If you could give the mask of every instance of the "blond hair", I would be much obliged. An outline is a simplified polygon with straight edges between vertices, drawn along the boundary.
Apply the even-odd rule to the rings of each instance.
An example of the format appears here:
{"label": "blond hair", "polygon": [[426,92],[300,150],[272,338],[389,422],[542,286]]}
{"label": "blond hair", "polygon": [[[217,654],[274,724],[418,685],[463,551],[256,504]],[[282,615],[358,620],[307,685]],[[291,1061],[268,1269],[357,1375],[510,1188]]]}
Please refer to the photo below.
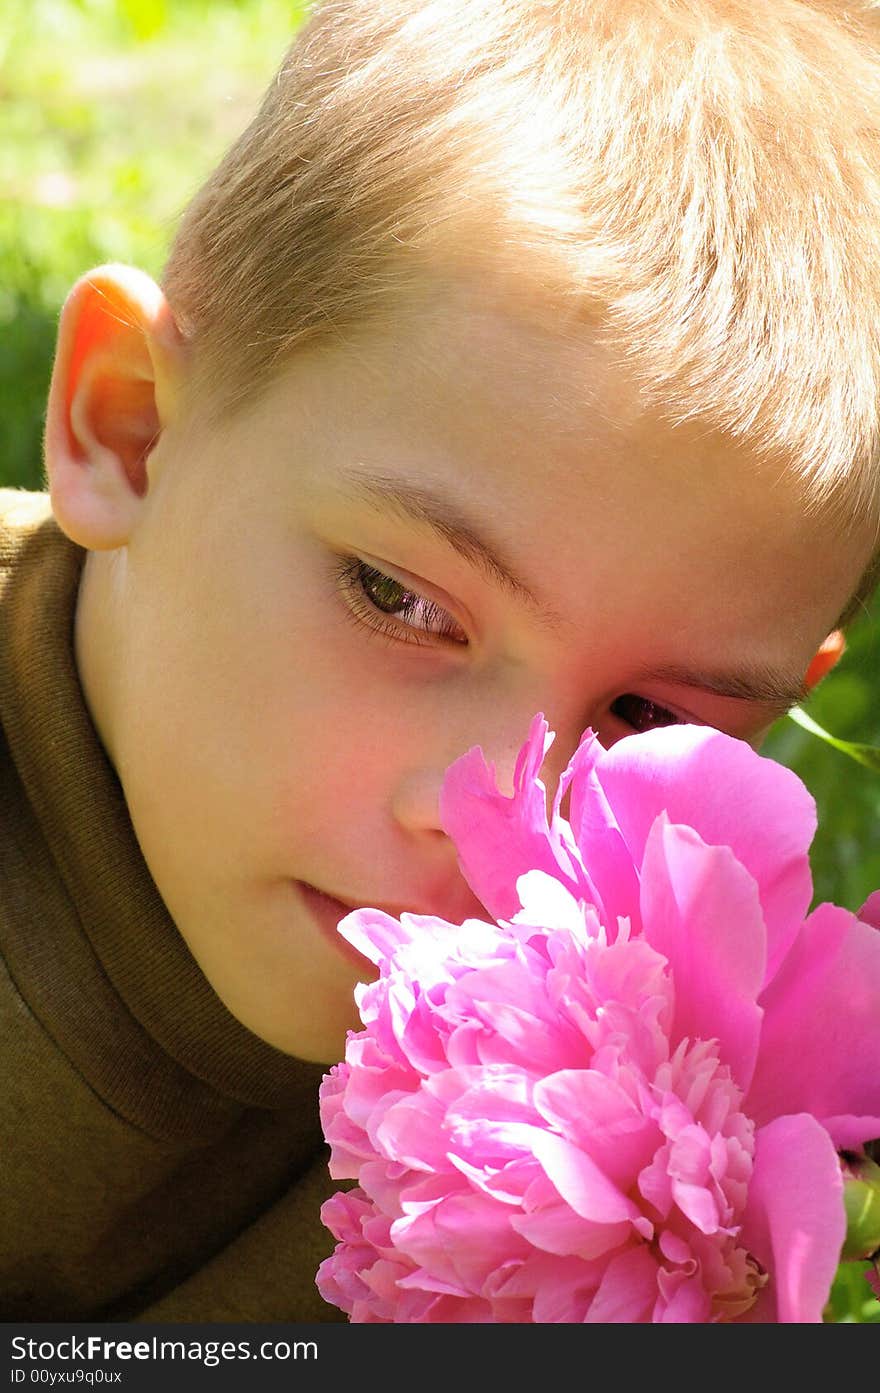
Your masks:
{"label": "blond hair", "polygon": [[691,419],[744,440],[761,456],[785,461],[805,483],[806,507],[831,505],[861,522],[876,511],[880,353],[880,67],[875,6],[831,0],[340,0],[326,0],[291,48],[257,116],[197,196],[184,218],[165,272],[165,288],[183,330],[193,341],[198,378],[231,407],[253,394],[296,348],[384,314],[431,267],[488,265],[585,314],[631,370],[647,400],[670,422]]}

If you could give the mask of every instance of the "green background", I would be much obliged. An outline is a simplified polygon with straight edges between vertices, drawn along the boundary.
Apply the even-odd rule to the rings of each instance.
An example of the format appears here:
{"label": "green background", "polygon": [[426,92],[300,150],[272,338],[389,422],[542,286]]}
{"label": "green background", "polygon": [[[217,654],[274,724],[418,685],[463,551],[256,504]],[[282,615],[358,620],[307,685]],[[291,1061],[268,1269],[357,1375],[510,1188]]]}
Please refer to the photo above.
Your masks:
{"label": "green background", "polygon": [[[41,486],[41,431],[59,306],[79,274],[104,260],[134,262],[158,278],[178,216],[222,151],[249,120],[302,15],[304,5],[275,0],[0,0],[0,485]],[[880,882],[880,776],[853,763],[785,720],[776,725],[764,751],[795,769],[818,802],[819,828],[812,855],[817,902],[828,898],[855,910]],[[846,658],[815,694],[807,709],[820,724],[844,738],[880,745],[878,599],[851,629]],[[852,1266],[834,1292],[835,1319],[880,1319],[880,1306],[866,1301],[860,1275]]]}

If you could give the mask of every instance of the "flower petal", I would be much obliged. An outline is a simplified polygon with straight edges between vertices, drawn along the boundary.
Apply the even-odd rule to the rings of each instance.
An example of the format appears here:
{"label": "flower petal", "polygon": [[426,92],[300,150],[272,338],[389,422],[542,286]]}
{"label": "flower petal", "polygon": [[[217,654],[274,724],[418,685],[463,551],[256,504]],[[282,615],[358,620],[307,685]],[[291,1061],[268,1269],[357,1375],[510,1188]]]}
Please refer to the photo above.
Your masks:
{"label": "flower petal", "polygon": [[880,930],[880,889],[871,894],[862,906],[857,915],[862,921]]}
{"label": "flower petal", "polygon": [[[844,1114],[869,1118],[863,1142],[871,1139],[870,1123],[880,1114],[880,933],[846,910],[824,903],[809,916],[777,977],[760,999],[765,1013],[759,1059],[744,1108],[759,1124],[786,1113],[810,1112],[822,1122]],[[852,1136],[843,1145],[854,1146]]]}
{"label": "flower petal", "polygon": [[807,852],[816,828],[815,803],[795,773],[759,755],[746,743],[702,726],[683,725],[634,734],[613,744],[571,791],[571,819],[575,837],[606,904],[619,914],[630,912],[620,908],[604,878],[604,860],[594,865],[590,851],[598,827],[607,825],[611,815],[635,867],[641,867],[649,833],[657,816],[665,811],[672,823],[690,825],[708,845],[730,847],[736,859],[749,871],[758,886],[768,937],[767,981],[773,977],[809,906],[813,891]]}
{"label": "flower petal", "polygon": [[647,1165],[663,1138],[655,1121],[639,1109],[620,1084],[597,1070],[585,1069],[564,1069],[551,1074],[536,1084],[533,1093],[534,1105],[543,1118],[570,1141],[589,1154],[608,1178],[624,1188],[629,1188],[643,1167]]}
{"label": "flower petal", "polygon": [[588,1221],[573,1212],[570,1206],[560,1203],[534,1212],[515,1215],[511,1218],[511,1227],[537,1248],[563,1256],[575,1256],[591,1261],[620,1246],[631,1236],[632,1231],[630,1223],[601,1224]]}
{"label": "flower petal", "polygon": [[670,963],[675,987],[675,1013],[671,1042],[673,1047],[682,1039],[718,1039],[722,1061],[727,1063],[736,1082],[745,1090],[749,1085],[757,1058],[762,1013],[755,1002],[764,976],[766,936],[756,884],[728,847],[707,846],[692,828],[672,825],[662,813],[649,833],[644,854],[641,900],[645,939]]}
{"label": "flower petal", "polygon": [[829,1135],[812,1116],[801,1114],[777,1118],[757,1133],[755,1158],[741,1240],[770,1275],[769,1302],[775,1297],[775,1321],[820,1323],[838,1263],[846,1227],[840,1165]]}
{"label": "flower petal", "polygon": [[578,898],[591,898],[592,887],[579,862],[567,823],[554,815],[552,826],[548,821],[546,789],[537,776],[553,737],[541,713],[533,718],[526,743],[520,751],[515,768],[513,796],[507,797],[498,791],[494,765],[487,765],[481,749],[475,746],[447,769],[440,796],[440,815],[443,828],[456,845],[460,868],[471,889],[495,918],[510,919],[521,906],[516,886],[518,876],[540,869],[561,882]]}
{"label": "flower petal", "polygon": [[531,1146],[532,1152],[563,1199],[582,1217],[600,1224],[612,1224],[639,1217],[639,1212],[635,1204],[627,1198],[585,1153],[563,1138],[536,1128]]}
{"label": "flower petal", "polygon": [[658,1273],[657,1262],[646,1247],[640,1246],[626,1250],[608,1264],[586,1318],[586,1323],[643,1323],[649,1320],[658,1295],[657,1277]]}

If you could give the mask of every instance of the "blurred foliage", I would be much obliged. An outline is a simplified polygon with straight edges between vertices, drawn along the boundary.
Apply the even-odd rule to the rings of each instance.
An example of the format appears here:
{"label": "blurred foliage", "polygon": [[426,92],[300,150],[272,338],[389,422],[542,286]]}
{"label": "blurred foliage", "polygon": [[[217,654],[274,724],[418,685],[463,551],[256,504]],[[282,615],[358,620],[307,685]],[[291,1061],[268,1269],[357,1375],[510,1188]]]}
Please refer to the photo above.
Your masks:
{"label": "blurred foliage", "polygon": [[304,12],[304,1],[276,0],[0,0],[0,419],[3,423],[0,483],[39,485],[42,418],[60,304],[76,277],[105,261],[129,261],[158,277],[179,214],[220,155],[250,119]]}
{"label": "blurred foliage", "polygon": [[880,1305],[869,1288],[865,1275],[871,1266],[866,1262],[849,1262],[841,1265],[833,1285],[825,1317],[826,1321],[834,1323],[880,1323]]}
{"label": "blurred foliage", "polygon": [[[3,424],[0,483],[41,487],[40,440],[59,306],[76,277],[92,266],[110,260],[133,262],[158,277],[178,215],[221,153],[247,122],[304,12],[305,4],[279,0],[0,0],[0,420]],[[772,731],[764,751],[796,770],[818,801],[820,827],[813,850],[816,895],[856,909],[880,882],[880,776],[860,767],[786,720]],[[833,735],[880,745],[878,600],[850,631],[847,656],[805,708]],[[859,1264],[842,1267],[829,1310],[831,1320],[877,1320],[880,1308],[867,1293]]]}
{"label": "blurred foliage", "polygon": [[[819,826],[811,854],[817,903],[828,899],[856,910],[880,883],[880,774],[850,760],[786,718],[773,729],[762,751],[797,771],[817,801]],[[842,739],[880,746],[880,704],[877,696],[880,673],[880,606],[875,598],[867,613],[851,627],[847,636],[847,651],[838,668],[820,685],[804,708],[825,730]]]}

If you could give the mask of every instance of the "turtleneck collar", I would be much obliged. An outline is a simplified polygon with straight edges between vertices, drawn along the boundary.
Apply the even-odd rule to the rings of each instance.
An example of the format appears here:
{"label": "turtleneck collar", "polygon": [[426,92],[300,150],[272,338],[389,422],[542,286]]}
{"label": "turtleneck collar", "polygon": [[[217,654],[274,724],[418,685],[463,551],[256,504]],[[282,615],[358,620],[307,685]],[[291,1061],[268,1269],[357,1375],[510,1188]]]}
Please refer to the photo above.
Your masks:
{"label": "turtleneck collar", "polygon": [[[168,914],[139,848],[122,789],[89,715],[76,669],[72,642],[78,590],[85,552],[66,538],[52,517],[46,495],[0,490],[0,600],[3,618],[0,645],[0,716],[14,769],[43,842],[66,892],[68,913],[59,912],[57,895],[48,921],[28,932],[23,923],[12,956],[32,982],[18,985],[59,1041],[85,1054],[75,1061],[92,1083],[97,1071],[102,1093],[121,1090],[126,1114],[161,1114],[171,1132],[195,1123],[200,1114],[215,1121],[219,1101],[272,1109],[302,1106],[306,1098],[316,1099],[322,1068],[286,1055],[256,1037],[230,1014],[208,983]],[[93,972],[72,991],[62,976],[62,963]],[[131,1069],[119,1055],[122,1035],[132,1053]],[[33,888],[33,906],[39,915],[40,889]],[[121,1009],[130,1017],[126,1033],[120,1026]]]}

